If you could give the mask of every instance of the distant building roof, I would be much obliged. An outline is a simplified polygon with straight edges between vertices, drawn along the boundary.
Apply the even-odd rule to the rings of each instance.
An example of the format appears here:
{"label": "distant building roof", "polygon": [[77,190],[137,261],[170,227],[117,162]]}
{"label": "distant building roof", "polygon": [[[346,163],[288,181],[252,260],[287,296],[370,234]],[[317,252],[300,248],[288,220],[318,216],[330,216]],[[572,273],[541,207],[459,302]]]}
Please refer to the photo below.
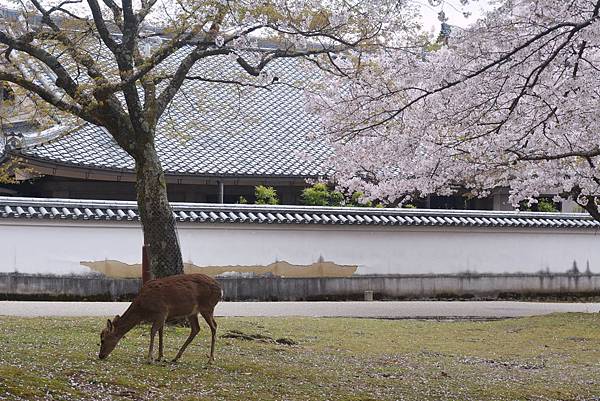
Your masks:
{"label": "distant building roof", "polygon": [[[600,223],[584,213],[539,213],[506,211],[444,210],[389,208],[317,207],[303,206],[179,203],[171,203],[176,220],[181,222],[208,223],[281,224],[387,226],[479,227],[537,228],[568,229],[585,229],[596,230],[600,229]],[[34,198],[0,197],[0,218],[21,219],[40,219],[98,221],[139,221],[138,208],[135,202],[123,201],[81,200]]]}
{"label": "distant building roof", "polygon": [[[279,80],[267,89],[243,87],[237,85],[190,80],[186,82],[157,126],[156,147],[167,175],[189,175],[205,177],[225,176],[286,177],[306,178],[324,175],[323,165],[331,150],[321,141],[308,139],[321,129],[318,119],[306,111],[303,87],[308,80],[316,79],[317,75],[309,70],[298,59],[277,59],[266,69]],[[117,145],[113,138],[103,129],[88,123],[74,128],[54,129],[55,135],[32,144],[25,140],[22,147],[11,152],[41,163],[88,169],[134,171],[134,160]],[[200,60],[190,74],[212,79],[238,79],[246,73],[231,57],[218,56]],[[178,65],[187,50],[183,49],[170,58],[167,65]]]}

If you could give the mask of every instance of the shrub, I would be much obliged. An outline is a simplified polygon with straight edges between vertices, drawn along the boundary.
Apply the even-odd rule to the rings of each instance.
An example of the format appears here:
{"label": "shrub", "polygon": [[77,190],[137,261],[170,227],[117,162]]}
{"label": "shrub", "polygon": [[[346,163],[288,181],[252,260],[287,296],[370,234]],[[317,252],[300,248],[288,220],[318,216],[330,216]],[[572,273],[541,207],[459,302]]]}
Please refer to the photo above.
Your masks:
{"label": "shrub", "polygon": [[316,183],[311,187],[303,189],[301,196],[304,204],[311,206],[325,206],[329,205],[330,198],[331,194],[326,184],[322,183]]}
{"label": "shrub", "polygon": [[324,183],[315,183],[312,187],[306,188],[302,191],[302,199],[304,204],[310,206],[334,206],[369,207],[376,207],[381,208],[386,207],[381,203],[375,203],[369,200],[365,202],[360,200],[364,194],[361,192],[354,192],[348,200],[341,192],[332,190]]}
{"label": "shrub", "polygon": [[275,205],[279,204],[279,201],[276,190],[274,187],[260,185],[255,187],[256,204],[262,204]]}
{"label": "shrub", "polygon": [[304,205],[315,206],[341,206],[344,202],[344,198],[343,194],[337,191],[331,191],[325,183],[315,183],[312,187],[306,188],[302,191],[302,197]]}
{"label": "shrub", "polygon": [[554,203],[549,200],[543,199],[538,202],[537,207],[538,211],[543,212],[558,212],[558,210]]}

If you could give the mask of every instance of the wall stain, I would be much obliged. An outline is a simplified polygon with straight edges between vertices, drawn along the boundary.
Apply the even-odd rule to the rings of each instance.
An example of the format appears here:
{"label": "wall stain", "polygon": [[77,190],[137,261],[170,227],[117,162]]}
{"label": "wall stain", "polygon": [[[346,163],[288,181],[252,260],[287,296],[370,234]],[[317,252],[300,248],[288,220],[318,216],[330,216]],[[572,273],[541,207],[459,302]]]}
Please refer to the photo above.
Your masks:
{"label": "wall stain", "polygon": [[[348,277],[353,275],[359,266],[347,265],[341,265],[328,261],[320,261],[307,265],[296,265],[283,261],[279,261],[266,265],[256,265],[242,266],[238,265],[222,266],[199,266],[189,263],[184,263],[184,273],[203,273],[213,277],[227,272],[252,273],[259,275],[271,274],[282,277]],[[101,261],[81,261],[80,264],[89,268],[96,272],[101,273],[109,277],[120,278],[137,278],[141,277],[141,264],[129,264],[115,260],[103,260]]]}

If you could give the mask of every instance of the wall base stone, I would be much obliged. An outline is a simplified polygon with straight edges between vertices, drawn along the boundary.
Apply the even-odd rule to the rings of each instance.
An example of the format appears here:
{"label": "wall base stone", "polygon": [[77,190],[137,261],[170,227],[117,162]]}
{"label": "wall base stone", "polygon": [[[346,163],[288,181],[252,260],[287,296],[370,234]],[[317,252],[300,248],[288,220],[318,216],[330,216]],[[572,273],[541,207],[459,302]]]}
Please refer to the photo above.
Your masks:
{"label": "wall base stone", "polygon": [[[546,298],[571,300],[583,297],[587,298],[600,296],[600,274],[458,274],[454,275],[402,275],[358,276],[339,278],[292,278],[270,277],[218,278],[224,290],[224,301],[324,301],[363,300],[365,291],[372,291],[374,300],[455,299],[539,299]],[[0,300],[74,300],[103,301],[130,300],[137,294],[141,285],[141,279],[118,279],[99,276],[72,276],[30,275],[15,273],[0,273]]]}

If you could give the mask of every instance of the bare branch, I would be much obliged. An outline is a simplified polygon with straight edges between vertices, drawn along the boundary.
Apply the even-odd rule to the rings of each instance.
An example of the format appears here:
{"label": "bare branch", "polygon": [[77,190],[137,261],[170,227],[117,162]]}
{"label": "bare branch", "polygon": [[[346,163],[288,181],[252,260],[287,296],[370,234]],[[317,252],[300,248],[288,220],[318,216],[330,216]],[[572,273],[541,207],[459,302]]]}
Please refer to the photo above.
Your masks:
{"label": "bare branch", "polygon": [[[51,28],[54,33],[53,36],[47,34],[48,39],[53,39],[58,41],[65,45],[67,51],[79,66],[79,63],[85,67],[88,75],[100,84],[108,82],[98,67],[94,59],[85,52],[79,50],[79,48],[56,23],[53,22],[51,18],[51,11],[46,11],[42,5],[36,0],[31,0],[43,16],[42,21]],[[89,102],[88,98],[85,102]]]}
{"label": "bare branch", "polygon": [[[241,87],[250,87],[260,89],[264,89],[268,90],[274,84],[278,84],[278,78],[276,77],[272,80],[274,81],[267,84],[256,84],[248,82],[244,82],[239,80],[217,79],[209,78],[197,75],[186,75],[184,79],[186,80],[199,81],[210,83],[233,85]],[[163,75],[154,79],[159,81],[165,79],[171,79],[175,76],[171,75]]]}
{"label": "bare branch", "polygon": [[93,123],[99,123],[90,114],[79,105],[67,102],[50,91],[43,87],[35,83],[17,75],[0,70],[0,81],[4,81],[11,82],[37,95],[46,102],[60,110],[64,111]]}
{"label": "bare branch", "polygon": [[154,5],[156,4],[157,0],[142,0],[142,7],[138,12],[137,16],[139,23],[143,22],[146,17],[150,12]]}
{"label": "bare branch", "polygon": [[197,61],[210,56],[223,55],[229,54],[233,50],[225,48],[206,50],[197,47],[194,51],[190,52],[181,62],[168,85],[160,94],[157,101],[157,119],[160,117],[181,86],[190,70]]}
{"label": "bare branch", "polygon": [[63,90],[76,101],[81,95],[78,91],[78,85],[72,78],[69,73],[56,57],[41,48],[31,45],[30,43],[33,38],[32,33],[26,34],[25,37],[18,39],[11,37],[0,30],[0,43],[6,44],[10,48],[24,52],[45,64],[57,75],[56,85]]}
{"label": "bare branch", "polygon": [[109,31],[103,18],[101,9],[97,0],[87,0],[93,17],[96,28],[100,37],[109,50],[114,54],[117,54],[119,50],[119,46],[116,42],[112,37]]}
{"label": "bare branch", "polygon": [[122,9],[112,0],[102,0],[106,6],[110,9],[111,9],[113,16],[113,20],[115,24],[121,31],[122,34],[123,30],[123,26]]}
{"label": "bare branch", "polygon": [[528,161],[540,161],[557,160],[572,157],[590,158],[593,157],[600,156],[600,148],[596,147],[590,150],[586,151],[582,150],[554,154],[542,155],[524,155],[514,151],[509,152],[516,154],[519,158],[519,160]]}

